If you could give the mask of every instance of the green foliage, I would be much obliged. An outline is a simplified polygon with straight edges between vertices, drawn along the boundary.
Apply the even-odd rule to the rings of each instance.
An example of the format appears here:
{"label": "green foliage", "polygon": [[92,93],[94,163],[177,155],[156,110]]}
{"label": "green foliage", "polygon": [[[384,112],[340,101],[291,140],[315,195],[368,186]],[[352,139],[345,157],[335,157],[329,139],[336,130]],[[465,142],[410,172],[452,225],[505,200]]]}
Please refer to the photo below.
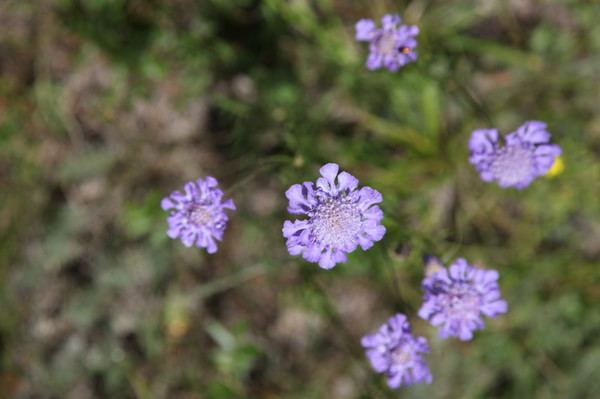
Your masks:
{"label": "green foliage", "polygon": [[[598,112],[600,49],[599,2],[583,0],[530,2],[453,1],[208,0],[53,0],[45,2],[8,1],[0,7],[0,164],[0,307],[0,397],[27,398],[338,398],[594,398],[600,396],[600,293],[600,162],[600,119]],[[289,217],[284,191],[293,183],[315,180],[320,166],[332,161],[382,193],[387,235],[371,249],[350,254],[348,263],[327,272],[287,253],[280,229]],[[435,330],[415,315],[421,304],[422,254],[436,255],[447,264],[459,256],[498,270],[509,313],[489,322],[470,342],[437,339]],[[551,178],[540,178],[524,191],[506,190],[481,181],[468,161],[467,141],[473,129],[495,127],[505,134],[531,118],[547,122],[554,141],[562,146],[565,171]],[[237,206],[215,256],[169,239],[161,198],[190,181],[208,175],[216,177]],[[392,391],[370,367],[358,342],[395,312],[406,312],[416,333],[430,340],[433,384]],[[394,73],[366,70],[367,44],[354,41],[354,22],[397,11],[407,23],[419,25],[419,60]]]}
{"label": "green foliage", "polygon": [[243,324],[238,324],[233,332],[227,330],[224,326],[214,320],[205,326],[207,332],[218,345],[218,349],[213,352],[212,359],[219,371],[236,379],[246,379],[251,369],[256,358],[260,353],[259,348],[249,343],[245,343],[242,336],[245,332],[247,327]]}

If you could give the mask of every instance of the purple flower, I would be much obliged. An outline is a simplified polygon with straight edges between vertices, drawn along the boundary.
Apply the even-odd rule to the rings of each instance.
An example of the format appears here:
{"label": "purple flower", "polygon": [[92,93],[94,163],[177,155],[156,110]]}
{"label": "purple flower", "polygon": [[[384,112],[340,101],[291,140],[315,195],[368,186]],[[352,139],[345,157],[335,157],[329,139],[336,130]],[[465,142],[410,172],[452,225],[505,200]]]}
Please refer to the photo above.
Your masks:
{"label": "purple flower", "polygon": [[527,121],[514,132],[504,136],[505,145],[501,148],[498,138],[498,131],[494,129],[481,129],[473,131],[469,143],[469,149],[471,153],[469,160],[476,168],[483,180],[488,182],[495,181],[503,188],[512,187],[523,189],[529,185],[535,178],[545,175],[551,168],[556,157],[562,154],[560,146],[553,144],[548,144],[551,135],[546,129],[547,125],[539,121]]}
{"label": "purple flower", "polygon": [[370,42],[370,53],[367,59],[366,65],[368,69],[373,70],[385,67],[394,72],[409,62],[414,62],[417,58],[417,53],[412,50],[416,47],[417,43],[414,37],[419,33],[419,28],[415,26],[399,25],[402,19],[396,14],[387,14],[381,20],[383,28],[377,29],[374,21],[370,19],[362,19],[356,23],[356,39],[360,41],[366,41]]}
{"label": "purple flower", "polygon": [[402,314],[396,314],[388,319],[387,323],[383,324],[376,334],[364,336],[361,340],[361,345],[367,349],[366,354],[375,370],[380,373],[385,373],[388,378],[387,383],[392,388],[399,388],[403,383],[407,386],[412,384],[424,382],[432,383],[432,376],[421,354],[430,352],[426,339],[422,337],[415,338],[410,331],[410,323],[406,320],[406,316]]}
{"label": "purple flower", "polygon": [[481,314],[493,318],[507,311],[507,303],[500,299],[500,293],[497,281],[499,276],[497,270],[482,270],[468,264],[465,259],[459,258],[450,266],[449,271],[445,268],[425,278],[422,283],[424,291],[424,302],[418,313],[421,318],[427,320],[434,326],[441,326],[439,330],[439,338],[454,336],[464,341],[471,340],[475,330],[483,329],[484,323]]}
{"label": "purple flower", "polygon": [[221,203],[223,192],[215,187],[219,184],[215,178],[207,176],[205,181],[199,178],[196,183],[190,182],[185,185],[185,195],[176,190],[168,197],[162,199],[161,205],[164,210],[172,209],[167,221],[169,225],[168,236],[174,239],[179,237],[185,246],[191,247],[195,240],[197,248],[207,248],[208,253],[214,253],[218,250],[214,239],[221,241],[228,219],[224,209],[236,209],[231,198]]}
{"label": "purple flower", "polygon": [[380,223],[383,217],[383,211],[375,204],[382,201],[382,195],[377,191],[369,187],[364,187],[357,191],[358,180],[347,172],[338,173],[339,165],[330,162],[319,169],[322,176],[316,180],[316,189],[311,181],[293,185],[286,191],[286,196],[289,200],[288,213],[308,215],[308,219],[283,222],[283,235],[287,240],[287,248],[291,255],[303,254],[303,258],[311,262],[318,262],[320,267],[327,269],[333,268],[337,263],[347,263],[346,254],[354,251],[359,243],[364,251],[373,246],[374,241],[380,241],[386,230]]}

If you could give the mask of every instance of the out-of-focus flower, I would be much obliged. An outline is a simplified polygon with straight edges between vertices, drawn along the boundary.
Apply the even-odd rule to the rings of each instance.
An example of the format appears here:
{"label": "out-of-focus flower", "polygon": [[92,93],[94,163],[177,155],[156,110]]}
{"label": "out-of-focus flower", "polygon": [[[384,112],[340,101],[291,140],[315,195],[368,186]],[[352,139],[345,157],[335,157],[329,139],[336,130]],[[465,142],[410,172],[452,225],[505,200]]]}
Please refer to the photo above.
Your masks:
{"label": "out-of-focus flower", "polygon": [[501,188],[514,187],[518,189],[524,189],[537,177],[545,175],[551,168],[556,159],[562,152],[560,146],[553,144],[548,144],[551,135],[546,129],[547,125],[539,121],[527,121],[515,131],[505,136],[504,141],[505,145],[501,147],[498,138],[498,131],[494,129],[481,129],[473,131],[469,143],[469,149],[471,153],[469,160],[476,168],[480,174],[482,180],[489,182],[494,180]]}
{"label": "out-of-focus flower", "polygon": [[354,251],[359,243],[364,251],[373,246],[374,241],[380,241],[386,230],[380,223],[383,217],[383,211],[375,204],[382,201],[382,195],[377,191],[369,187],[364,187],[358,190],[358,180],[347,172],[338,173],[339,165],[329,162],[320,169],[321,177],[316,180],[316,189],[311,181],[293,185],[286,191],[286,196],[289,200],[288,213],[308,215],[308,219],[291,221],[285,221],[282,229],[283,235],[287,240],[287,248],[291,255],[303,254],[303,258],[310,262],[318,262],[321,268],[330,269],[338,263],[347,263],[346,254]]}
{"label": "out-of-focus flower", "polygon": [[414,337],[411,333],[410,324],[404,314],[396,314],[388,319],[387,323],[383,324],[376,334],[364,336],[361,340],[361,345],[367,349],[366,354],[376,372],[386,373],[388,385],[392,388],[398,388],[403,384],[407,386],[413,384],[425,382],[432,383],[432,376],[421,354],[429,353],[429,349],[426,339],[422,337]]}
{"label": "out-of-focus flower", "polygon": [[500,292],[497,280],[499,276],[497,270],[482,270],[468,264],[465,259],[459,258],[450,266],[449,271],[445,268],[425,278],[422,283],[424,291],[424,302],[418,313],[421,318],[427,320],[435,327],[440,326],[439,331],[440,338],[454,336],[464,341],[472,339],[473,331],[484,328],[484,322],[481,315],[493,318],[507,311],[507,303],[500,298]]}
{"label": "out-of-focus flower", "polygon": [[554,161],[553,165],[552,166],[548,171],[545,176],[549,178],[553,177],[563,172],[564,168],[564,162],[561,156],[557,156]]}
{"label": "out-of-focus flower", "polygon": [[217,251],[217,246],[215,239],[221,241],[228,219],[224,209],[236,209],[231,198],[221,203],[223,192],[215,187],[219,184],[215,178],[207,176],[205,180],[199,179],[195,182],[190,182],[185,185],[185,194],[175,191],[169,196],[163,199],[161,205],[164,210],[172,210],[167,219],[169,227],[168,236],[174,239],[179,237],[185,246],[189,247],[194,244],[199,248],[206,248],[208,253],[213,253]]}
{"label": "out-of-focus flower", "polygon": [[437,257],[428,255],[423,255],[422,260],[423,260],[424,268],[424,273],[426,277],[428,277],[435,273],[437,273],[444,269],[444,267],[440,260]]}
{"label": "out-of-focus flower", "polygon": [[367,69],[373,70],[385,67],[394,72],[409,62],[414,62],[417,58],[417,52],[413,50],[417,44],[415,37],[419,32],[418,26],[400,25],[402,19],[397,15],[387,14],[381,20],[382,24],[382,28],[377,28],[375,22],[370,19],[362,19],[356,23],[356,39],[360,41],[367,41],[371,43],[369,47],[370,53],[366,62]]}

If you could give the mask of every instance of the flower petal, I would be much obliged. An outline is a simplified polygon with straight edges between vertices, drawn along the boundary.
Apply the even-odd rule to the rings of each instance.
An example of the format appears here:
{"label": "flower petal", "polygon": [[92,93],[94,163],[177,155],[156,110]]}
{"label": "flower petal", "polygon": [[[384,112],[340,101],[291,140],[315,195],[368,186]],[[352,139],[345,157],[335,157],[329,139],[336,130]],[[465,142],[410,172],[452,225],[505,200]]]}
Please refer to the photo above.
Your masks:
{"label": "flower petal", "polygon": [[357,22],[355,26],[356,34],[355,39],[361,41],[370,41],[374,36],[376,30],[376,26],[374,21],[370,19],[362,19]]}
{"label": "flower petal", "polygon": [[342,191],[350,192],[355,190],[358,186],[359,181],[355,177],[348,173],[344,171],[338,175],[338,181],[339,185],[337,190]]}

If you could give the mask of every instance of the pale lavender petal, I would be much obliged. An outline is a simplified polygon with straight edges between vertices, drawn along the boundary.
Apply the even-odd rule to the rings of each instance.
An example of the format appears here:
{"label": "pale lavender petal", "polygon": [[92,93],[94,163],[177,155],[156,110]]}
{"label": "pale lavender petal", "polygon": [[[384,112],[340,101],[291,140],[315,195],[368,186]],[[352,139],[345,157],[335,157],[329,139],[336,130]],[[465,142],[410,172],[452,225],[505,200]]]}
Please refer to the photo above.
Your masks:
{"label": "pale lavender petal", "polygon": [[362,19],[357,22],[355,26],[356,32],[356,37],[355,35],[356,40],[363,41],[370,41],[373,37],[376,30],[376,25],[374,21],[370,19]]}
{"label": "pale lavender petal", "polygon": [[302,185],[298,184],[292,185],[285,193],[289,201],[288,212],[295,214],[302,214],[307,212],[311,209],[313,204],[309,198],[312,199],[314,191],[311,183],[306,183]]}
{"label": "pale lavender petal", "polygon": [[214,240],[211,236],[207,235],[205,235],[201,245],[197,245],[200,247],[206,247],[209,254],[215,253],[217,250],[217,246]]}
{"label": "pale lavender petal", "polygon": [[388,356],[379,352],[378,350],[367,350],[367,356],[369,359],[373,368],[378,372],[383,372],[387,370],[389,366],[389,361]]}
{"label": "pale lavender petal", "polygon": [[383,58],[384,57],[379,54],[375,53],[371,53],[368,57],[366,63],[367,68],[370,70],[375,70],[381,68],[383,64]]}
{"label": "pale lavender petal", "polygon": [[[214,178],[210,176],[206,176],[206,185],[210,188],[212,188],[217,187],[218,183],[218,181]],[[202,181],[201,178],[198,182],[200,183]]]}
{"label": "pale lavender petal", "polygon": [[[389,378],[388,376],[387,382],[388,386],[393,389],[399,388],[402,384],[402,380],[405,375],[406,374],[400,373],[394,373],[396,374],[391,374]],[[406,385],[410,385],[410,382],[409,384]]]}
{"label": "pale lavender petal", "polygon": [[301,231],[306,229],[310,227],[309,221],[305,220],[297,220],[293,222],[293,223],[289,221],[285,221],[282,231],[285,238],[288,238],[296,234]]}
{"label": "pale lavender petal", "polygon": [[186,194],[185,195],[187,200],[190,200],[195,197],[198,196],[198,189],[194,183],[192,182],[188,182],[190,183],[185,184],[184,189]]}
{"label": "pale lavender petal", "polygon": [[334,182],[339,170],[339,165],[338,165],[334,163],[329,163],[320,168],[320,174],[329,182],[332,187],[336,184]]}
{"label": "pale lavender petal", "polygon": [[359,203],[361,212],[365,212],[374,204],[382,202],[383,198],[381,194],[378,191],[367,186],[360,189],[358,193],[360,199]]}
{"label": "pale lavender petal", "polygon": [[163,198],[161,201],[161,206],[163,210],[168,210],[177,206],[167,197],[168,198]]}
{"label": "pale lavender petal", "polygon": [[383,212],[380,207],[375,205],[363,211],[363,218],[368,219],[379,222],[383,219]]}
{"label": "pale lavender petal", "polygon": [[327,164],[320,169],[320,171],[323,177],[317,179],[316,183],[316,187],[322,190],[326,194],[333,196],[338,194],[337,186],[335,183],[335,179],[337,175],[339,168],[338,164],[329,163],[331,164]]}
{"label": "pale lavender petal", "polygon": [[362,249],[365,250],[369,249],[370,248],[374,245],[374,241],[371,239],[366,235],[359,235],[358,238],[359,241],[358,242]]}
{"label": "pale lavender petal", "polygon": [[381,22],[383,27],[383,29],[390,30],[394,30],[395,26],[401,23],[401,18],[396,14],[388,14],[381,18]]}
{"label": "pale lavender petal", "polygon": [[545,144],[537,147],[534,151],[535,160],[535,164],[538,170],[540,175],[547,173],[547,171],[551,169],[555,161],[556,157],[562,155],[562,149],[557,145],[550,144]]}
{"label": "pale lavender petal", "polygon": [[459,327],[458,336],[460,340],[465,341],[471,340],[473,338],[473,334],[472,331],[467,324],[468,323],[463,323],[459,325]]}
{"label": "pale lavender petal", "polygon": [[175,226],[167,230],[167,234],[170,238],[174,239],[178,237],[180,233],[181,229],[179,226]]}
{"label": "pale lavender petal", "polygon": [[344,171],[338,175],[338,182],[339,184],[338,189],[341,191],[349,191],[347,192],[354,191],[358,186],[358,181],[355,177],[348,173]]}
{"label": "pale lavender petal", "polygon": [[441,313],[437,313],[430,318],[430,324],[435,327],[438,326],[446,321],[446,317],[445,315]]}
{"label": "pale lavender petal", "polygon": [[318,244],[314,243],[310,243],[306,248],[306,249],[303,254],[303,258],[306,260],[310,262],[317,262],[320,260],[322,252],[322,247]]}
{"label": "pale lavender petal", "polygon": [[340,251],[334,251],[330,249],[322,254],[319,261],[319,266],[324,269],[330,269],[334,267],[338,263],[347,263],[347,258],[344,252]]}
{"label": "pale lavender petal", "polygon": [[235,210],[236,208],[234,204],[232,199],[229,199],[222,203],[222,208],[226,208],[228,209]]}
{"label": "pale lavender petal", "polygon": [[373,241],[378,241],[382,239],[386,231],[386,228],[377,222],[373,220],[368,220],[363,223],[364,231],[369,239]]}
{"label": "pale lavender petal", "polygon": [[191,247],[193,244],[195,240],[195,236],[196,236],[192,231],[188,230],[184,230],[184,231],[181,236],[181,239],[183,243],[186,247]]}
{"label": "pale lavender petal", "polygon": [[481,309],[482,313],[487,316],[493,318],[500,314],[505,313],[507,312],[508,308],[507,304],[504,300],[500,300],[484,305]]}
{"label": "pale lavender petal", "polygon": [[[407,30],[407,35],[412,36],[414,37],[420,33],[418,26],[414,26],[409,26]],[[416,46],[416,40],[412,38],[410,38],[414,41],[414,42]]]}
{"label": "pale lavender petal", "polygon": [[474,131],[473,130],[468,146],[470,151],[474,153],[492,153],[498,141],[498,131],[495,129],[479,129]]}
{"label": "pale lavender petal", "polygon": [[516,134],[520,136],[523,140],[532,144],[537,144],[546,143],[550,140],[551,134],[546,131],[547,125],[546,123],[539,121],[528,121],[521,126],[517,129]]}
{"label": "pale lavender petal", "polygon": [[379,346],[385,344],[385,339],[379,334],[370,334],[372,335],[367,335],[362,337],[361,341],[361,345],[366,348],[374,348]]}

